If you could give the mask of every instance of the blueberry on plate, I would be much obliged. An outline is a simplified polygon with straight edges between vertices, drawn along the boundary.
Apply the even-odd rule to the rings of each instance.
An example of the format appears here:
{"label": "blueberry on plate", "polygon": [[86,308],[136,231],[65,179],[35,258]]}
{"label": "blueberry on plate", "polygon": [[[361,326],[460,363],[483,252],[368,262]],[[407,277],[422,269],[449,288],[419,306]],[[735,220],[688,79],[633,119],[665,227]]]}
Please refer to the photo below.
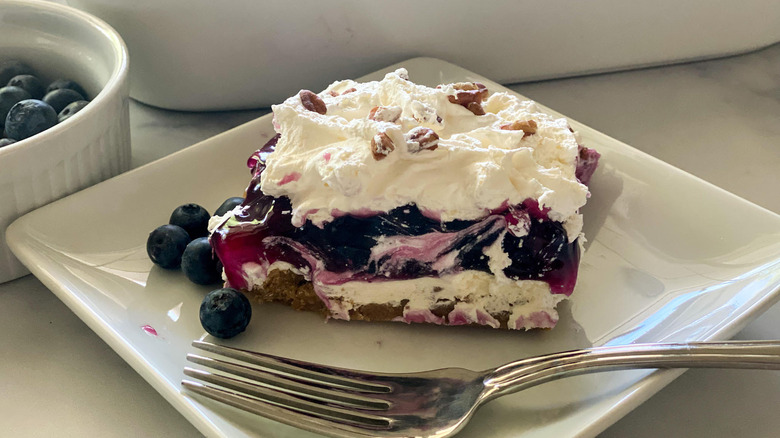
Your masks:
{"label": "blueberry on plate", "polygon": [[182,256],[181,266],[184,273],[187,278],[194,283],[202,285],[207,285],[219,282],[221,278],[222,265],[214,253],[207,237],[201,237],[193,240],[187,245]]}
{"label": "blueberry on plate", "polygon": [[181,266],[182,256],[186,247],[190,240],[189,236],[185,230],[178,226],[167,224],[159,227],[151,232],[147,240],[147,252],[152,262],[165,269],[173,269]]}
{"label": "blueberry on plate", "polygon": [[229,288],[224,288],[209,292],[205,297],[200,307],[199,315],[202,327],[213,336],[224,339],[231,338],[244,331],[251,320],[252,311],[251,304],[244,294],[235,289]]}
{"label": "blueberry on plate", "polygon": [[225,200],[215,212],[214,215],[217,216],[221,216],[234,209],[236,206],[240,205],[244,202],[244,198],[238,197],[232,197]]}
{"label": "blueberry on plate", "polygon": [[86,100],[87,94],[83,87],[77,83],[71,80],[65,79],[57,79],[50,83],[46,89],[46,93],[61,89],[69,89],[77,92],[84,97],[84,100]]}
{"label": "blueberry on plate", "polygon": [[27,91],[33,99],[41,99],[45,93],[45,87],[38,77],[28,74],[14,76],[8,83],[7,86],[15,86],[23,89]]}
{"label": "blueberry on plate", "polygon": [[32,136],[54,126],[57,122],[57,114],[53,108],[43,101],[32,99],[27,99],[16,103],[9,111],[5,121],[5,128],[7,136],[18,141]]}
{"label": "blueberry on plate", "polygon": [[25,90],[21,88],[13,86],[8,86],[0,88],[0,126],[4,125],[8,113],[15,104],[23,100],[31,98],[30,94]]}
{"label": "blueberry on plate", "polygon": [[208,224],[210,216],[207,210],[198,204],[190,203],[176,208],[171,215],[169,223],[173,225],[177,225],[184,229],[190,235],[191,239],[195,239],[199,237],[203,237],[208,235]]}
{"label": "blueberry on plate", "polygon": [[14,77],[18,75],[29,74],[35,74],[31,67],[17,60],[8,60],[0,63],[0,84],[6,84]]}
{"label": "blueberry on plate", "polygon": [[16,140],[9,138],[4,138],[0,139],[0,147],[6,146],[12,144],[16,142]]}
{"label": "blueberry on plate", "polygon": [[69,118],[74,115],[86,106],[89,102],[85,100],[76,101],[71,103],[64,108],[58,115],[58,123],[61,123]]}
{"label": "blueberry on plate", "polygon": [[81,94],[71,89],[58,89],[46,93],[42,100],[50,105],[54,108],[55,112],[59,114],[62,110],[70,104],[77,101],[85,100],[85,97]]}

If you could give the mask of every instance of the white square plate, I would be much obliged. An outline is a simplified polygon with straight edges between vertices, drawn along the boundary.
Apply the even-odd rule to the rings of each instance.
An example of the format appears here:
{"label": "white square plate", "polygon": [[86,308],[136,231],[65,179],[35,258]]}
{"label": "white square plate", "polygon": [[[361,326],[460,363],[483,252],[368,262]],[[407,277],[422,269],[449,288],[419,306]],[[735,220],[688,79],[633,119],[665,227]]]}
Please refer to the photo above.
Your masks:
{"label": "white square plate", "polygon": [[[560,323],[553,331],[512,332],[481,328],[332,321],[277,305],[256,305],[248,331],[224,344],[343,367],[381,371],[411,371],[450,366],[483,369],[531,355],[593,345],[665,341],[697,341],[729,338],[779,298],[780,286],[780,217],[572,120],[584,144],[602,153],[601,164],[591,183],[592,197],[584,211],[587,242],[577,286],[571,300],[560,305]],[[179,272],[154,268],[144,249],[149,231],[166,222],[174,207],[193,201],[212,211],[227,197],[242,195],[251,175],[245,165],[250,154],[274,134],[268,115],[20,217],[7,231],[9,246],[29,269],[205,435],[299,437],[311,434],[210,402],[203,403],[179,392],[190,341],[208,337],[199,325],[198,310],[202,297],[210,288],[193,285]],[[594,436],[678,376],[681,371],[622,371],[564,379],[496,400],[482,407],[460,437],[500,437]],[[379,80],[385,72],[404,65],[415,82],[431,85],[469,80],[482,82],[492,90],[508,90],[478,75],[439,60],[419,57],[362,78]]]}

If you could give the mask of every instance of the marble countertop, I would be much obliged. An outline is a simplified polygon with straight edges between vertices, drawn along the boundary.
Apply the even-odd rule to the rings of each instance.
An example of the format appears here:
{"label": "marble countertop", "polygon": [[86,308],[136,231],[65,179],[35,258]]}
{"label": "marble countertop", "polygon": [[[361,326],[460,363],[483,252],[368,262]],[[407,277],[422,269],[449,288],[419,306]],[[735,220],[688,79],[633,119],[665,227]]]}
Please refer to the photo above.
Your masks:
{"label": "marble countertop", "polygon": [[[562,113],[776,213],[780,213],[780,43],[757,52],[716,60],[577,78],[513,85],[511,88]],[[77,436],[126,437],[148,436],[199,437],[199,432],[33,276],[28,276],[0,285],[0,413],[0,435],[20,437]],[[717,438],[775,436],[780,428],[780,373],[768,371],[690,370],[601,434],[604,438],[673,436]],[[255,118],[268,111],[249,111],[210,113],[185,113],[162,110],[131,102],[133,166],[142,165]],[[740,339],[780,339],[780,304],[775,305],[736,336]]]}

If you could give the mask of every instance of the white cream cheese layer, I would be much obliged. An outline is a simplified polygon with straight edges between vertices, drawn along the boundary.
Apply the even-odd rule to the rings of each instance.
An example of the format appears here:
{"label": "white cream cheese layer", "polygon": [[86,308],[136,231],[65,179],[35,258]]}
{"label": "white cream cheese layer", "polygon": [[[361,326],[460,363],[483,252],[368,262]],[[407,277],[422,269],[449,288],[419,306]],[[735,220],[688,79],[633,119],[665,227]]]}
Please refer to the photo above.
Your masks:
{"label": "white cream cheese layer", "polygon": [[[375,82],[359,83],[350,80],[335,82],[319,95],[327,108],[325,115],[306,109],[298,94],[273,107],[274,124],[281,137],[274,153],[269,155],[261,181],[262,191],[268,195],[290,197],[294,211],[293,224],[302,225],[307,218],[316,224],[324,224],[342,213],[371,214],[414,203],[426,214],[443,220],[479,218],[507,203],[517,205],[530,197],[549,210],[550,218],[567,224],[571,241],[581,232],[580,209],[586,202],[589,190],[574,177],[579,146],[565,119],[557,119],[540,112],[534,103],[506,93],[492,93],[482,104],[486,114],[477,116],[464,107],[447,99],[457,92],[452,86],[433,88],[417,85],[407,79],[406,70],[400,69]],[[418,150],[408,144],[407,132],[420,126],[432,129],[439,137],[438,148]],[[371,152],[372,138],[383,132],[394,142],[395,149],[380,161]],[[527,136],[522,130],[500,129],[509,123],[536,121],[536,133]],[[369,119],[369,112],[376,107],[387,107],[378,119],[393,120],[401,112],[394,122]]]}
{"label": "white cream cheese layer", "polygon": [[551,328],[557,322],[558,314],[554,307],[566,296],[551,293],[548,283],[532,280],[501,282],[488,273],[476,271],[465,271],[435,278],[422,278],[370,283],[354,281],[338,285],[326,285],[314,286],[329,300],[331,317],[349,320],[349,310],[368,304],[388,304],[394,306],[403,305],[403,316],[398,319],[405,322],[423,322],[444,324],[444,318],[431,311],[437,304],[456,303],[447,313],[449,325],[480,324],[498,328],[500,323],[493,315],[504,312],[508,313],[507,325],[509,329]]}

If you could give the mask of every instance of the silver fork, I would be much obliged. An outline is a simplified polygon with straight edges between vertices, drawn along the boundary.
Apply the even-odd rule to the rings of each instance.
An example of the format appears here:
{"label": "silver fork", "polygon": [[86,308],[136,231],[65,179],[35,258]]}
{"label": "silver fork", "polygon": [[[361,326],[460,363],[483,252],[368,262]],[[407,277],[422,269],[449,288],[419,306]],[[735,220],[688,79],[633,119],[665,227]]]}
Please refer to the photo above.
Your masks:
{"label": "silver fork", "polygon": [[480,405],[495,398],[567,376],[618,369],[659,368],[731,368],[780,370],[780,341],[740,341],[667,344],[639,344],[576,350],[523,359],[489,370],[477,372],[460,368],[450,368],[405,374],[372,373],[332,367],[227,347],[195,340],[193,347],[232,359],[232,361],[188,354],[189,361],[236,377],[185,367],[184,374],[207,383],[184,379],[181,386],[192,392],[283,423],[334,437],[449,437],[461,429]]}

